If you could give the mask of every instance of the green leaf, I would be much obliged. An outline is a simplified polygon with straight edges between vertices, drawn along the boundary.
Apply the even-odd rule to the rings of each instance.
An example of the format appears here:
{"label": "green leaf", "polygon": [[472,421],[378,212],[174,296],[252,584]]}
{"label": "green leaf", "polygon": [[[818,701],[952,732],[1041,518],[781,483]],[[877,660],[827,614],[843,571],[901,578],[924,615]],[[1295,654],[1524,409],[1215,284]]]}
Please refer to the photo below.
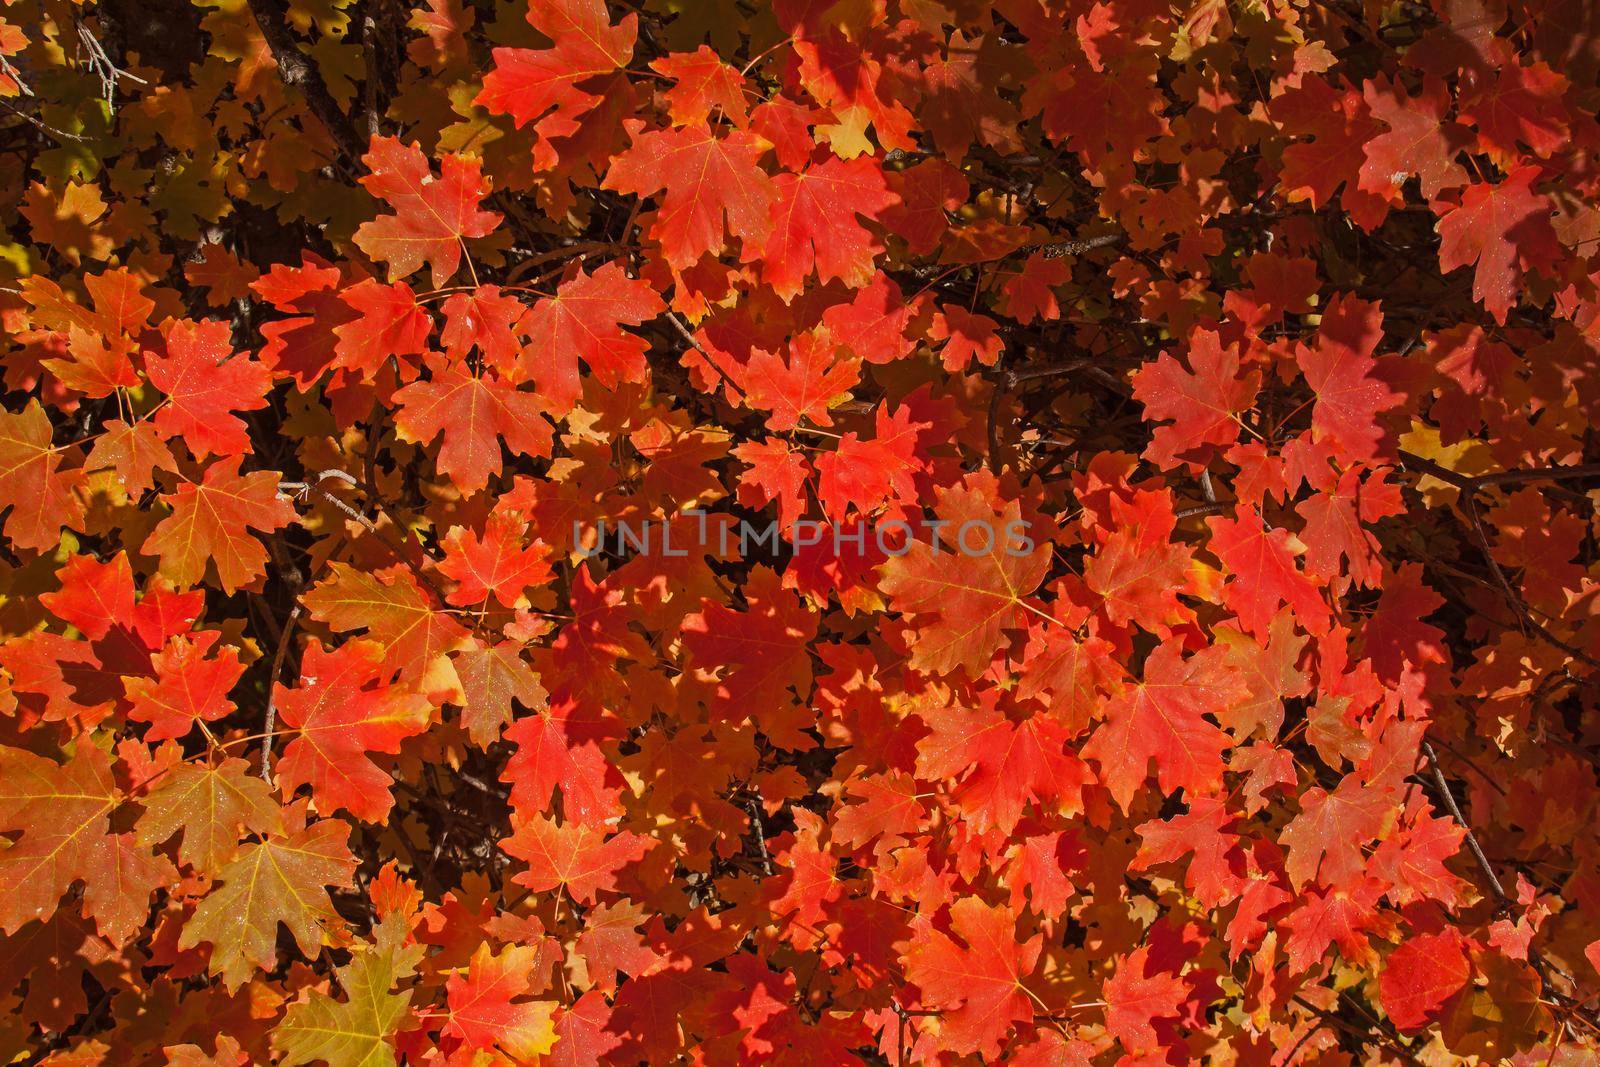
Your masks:
{"label": "green leaf", "polygon": [[334,1067],[393,1067],[398,1062],[391,1038],[399,1029],[411,1002],[412,991],[390,992],[399,980],[411,976],[424,951],[420,945],[405,945],[406,929],[402,918],[393,915],[377,929],[377,941],[357,951],[351,962],[336,973],[346,998],[342,1002],[323,992],[314,992],[308,1000],[292,1005],[270,1039],[284,1067],[324,1061]]}

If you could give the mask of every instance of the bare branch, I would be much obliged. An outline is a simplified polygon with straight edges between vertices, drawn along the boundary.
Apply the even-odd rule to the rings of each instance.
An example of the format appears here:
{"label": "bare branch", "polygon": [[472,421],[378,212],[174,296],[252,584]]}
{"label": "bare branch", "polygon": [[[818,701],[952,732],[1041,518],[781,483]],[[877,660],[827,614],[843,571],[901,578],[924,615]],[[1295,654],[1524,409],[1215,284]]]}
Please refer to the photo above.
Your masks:
{"label": "bare branch", "polygon": [[1439,764],[1436,754],[1431,744],[1424,741],[1421,747],[1430,768],[1434,784],[1451,814],[1464,831],[1468,847],[1498,901],[1505,903],[1511,900],[1493,869],[1457,803]]}
{"label": "bare branch", "polygon": [[674,312],[667,310],[666,316],[676,330],[685,341],[702,355],[717,374],[727,389],[742,400],[746,394],[720,365],[715,357],[696,339],[688,328]]}
{"label": "bare branch", "polygon": [[268,692],[263,731],[263,742],[260,767],[261,778],[272,785],[272,753],[276,722],[275,692],[287,651],[292,639],[302,608],[297,601],[281,630],[268,679]]}

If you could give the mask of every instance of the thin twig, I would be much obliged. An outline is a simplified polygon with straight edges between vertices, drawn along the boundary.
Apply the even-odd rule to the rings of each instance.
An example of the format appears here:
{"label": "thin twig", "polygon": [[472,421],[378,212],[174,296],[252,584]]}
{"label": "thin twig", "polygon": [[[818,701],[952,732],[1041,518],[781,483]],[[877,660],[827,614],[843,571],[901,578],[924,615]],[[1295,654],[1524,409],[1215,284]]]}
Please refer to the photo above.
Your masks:
{"label": "thin twig", "polygon": [[268,691],[263,733],[263,740],[260,769],[262,779],[270,785],[274,782],[271,769],[273,741],[276,723],[275,690],[281,674],[282,666],[302,609],[297,600],[281,630],[268,681]]}
{"label": "thin twig", "polygon": [[[1371,1029],[1364,1029],[1332,1012],[1319,1007],[1296,994],[1291,999],[1297,1004],[1314,1013],[1325,1022],[1362,1041],[1375,1035]],[[1376,1034],[1380,1041],[1398,1055],[1403,1061],[1416,1067],[1422,1067],[1422,1061],[1408,1049],[1398,1043],[1397,1037],[1389,1035],[1379,1028]]]}
{"label": "thin twig", "polygon": [[740,388],[720,365],[717,360],[693,335],[686,325],[673,311],[669,310],[664,314],[682,338],[703,356],[717,374],[726,388],[730,390],[742,401],[746,395],[744,390]]}
{"label": "thin twig", "polygon": [[384,544],[396,558],[410,569],[420,586],[428,590],[441,604],[444,599],[443,591],[432,574],[426,569],[427,557],[421,546],[412,541],[396,518],[389,510],[385,501],[369,489],[372,501],[400,533],[401,542],[397,543],[372,519],[323,488],[319,483],[332,479],[341,481],[353,487],[361,487],[356,477],[340,469],[329,469],[320,472],[307,482],[285,481],[279,482],[279,491],[303,499],[305,495],[313,493],[329,503],[342,513],[358,522]]}
{"label": "thin twig", "polygon": [[1451,470],[1411,452],[1401,451],[1398,455],[1406,467],[1413,468],[1463,490],[1492,486],[1544,480],[1558,481],[1600,478],[1600,464],[1522,468],[1477,475],[1465,475]]}
{"label": "thin twig", "polygon": [[999,409],[1003,399],[1014,385],[1016,381],[1014,374],[1007,374],[994,384],[987,409],[986,424],[987,462],[990,472],[998,476],[1003,468],[1004,463],[1000,454],[1000,439],[998,425]]}
{"label": "thin twig", "polygon": [[1546,642],[1589,666],[1600,669],[1600,660],[1559,637],[1536,619],[1515,589],[1494,555],[1486,526],[1477,505],[1476,492],[1486,486],[1516,484],[1541,480],[1560,481],[1600,477],[1600,465],[1593,464],[1568,467],[1546,467],[1504,471],[1476,476],[1462,475],[1425,458],[1402,450],[1399,455],[1404,465],[1436,478],[1459,490],[1462,505],[1481,553],[1506,602],[1517,618],[1519,627],[1524,633],[1531,631]]}
{"label": "thin twig", "polygon": [[762,861],[763,873],[769,876],[773,873],[771,858],[766,844],[764,823],[761,818],[757,799],[753,798],[748,801],[748,809],[750,813],[755,837],[761,856]]}
{"label": "thin twig", "polygon": [[1082,254],[1089,251],[1115,244],[1126,238],[1124,233],[1112,233],[1089,238],[1052,243],[1041,246],[1043,258],[1047,260]]}
{"label": "thin twig", "polygon": [[322,488],[319,483],[324,480],[333,479],[343,481],[352,486],[359,485],[353,477],[343,470],[329,469],[318,473],[313,482],[280,481],[279,491],[301,496],[309,492],[315,492],[343,513],[364,526],[375,535],[379,532],[375,523],[368,517]]}
{"label": "thin twig", "polygon": [[120,68],[113,62],[93,33],[81,22],[75,21],[79,41],[89,54],[88,69],[101,80],[103,98],[111,112],[115,114],[115,96],[118,83],[123,77],[139,85],[148,85],[148,81]]}
{"label": "thin twig", "polygon": [[1019,386],[1029,382],[1046,378],[1070,374],[1088,367],[1090,360],[1078,359],[1059,365],[1005,371],[1000,374],[990,398],[987,412],[986,433],[988,449],[988,465],[991,472],[998,475],[1004,466],[1000,447],[1001,443],[998,422],[1000,406],[1004,398]]}
{"label": "thin twig", "polygon": [[10,79],[17,87],[19,94],[25,97],[32,97],[37,96],[32,88],[23,78],[20,73],[4,54],[0,54],[0,73]]}
{"label": "thin twig", "polygon": [[17,107],[1,97],[0,106],[28,122],[59,142],[86,143],[90,138],[61,130],[45,122],[41,119]]}
{"label": "thin twig", "polygon": [[1494,871],[1457,803],[1443,773],[1432,745],[1424,741],[1420,747],[1429,764],[1434,783],[1451,814],[1464,831],[1466,842],[1477,864],[1487,880],[1497,900],[1502,903],[1509,903],[1511,899]]}

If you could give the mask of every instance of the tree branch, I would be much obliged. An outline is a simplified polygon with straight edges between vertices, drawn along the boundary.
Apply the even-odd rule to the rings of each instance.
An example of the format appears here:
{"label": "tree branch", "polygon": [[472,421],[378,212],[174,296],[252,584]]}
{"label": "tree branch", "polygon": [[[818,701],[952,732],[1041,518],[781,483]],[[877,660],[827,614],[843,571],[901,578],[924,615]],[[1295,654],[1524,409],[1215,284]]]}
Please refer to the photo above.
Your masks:
{"label": "tree branch", "polygon": [[248,0],[249,7],[276,62],[280,77],[285,85],[299,89],[308,107],[352,165],[358,168],[365,148],[352,124],[334,99],[317,67],[295,42],[289,30],[285,0]]}
{"label": "tree branch", "polygon": [[1509,903],[1511,899],[1491,866],[1474,833],[1461,811],[1445,778],[1432,745],[1425,740],[1420,747],[1429,765],[1434,784],[1449,811],[1455,820],[1463,829],[1468,847],[1498,901],[1503,904]]}
{"label": "tree branch", "polygon": [[260,766],[260,775],[269,785],[273,784],[272,771],[272,753],[276,722],[275,688],[281,675],[281,670],[302,609],[297,600],[281,630],[268,679],[268,689],[263,731],[263,741]]}
{"label": "tree branch", "polygon": [[382,514],[388,517],[398,532],[399,540],[398,544],[372,519],[323,488],[320,483],[330,479],[341,481],[353,487],[360,486],[354,476],[343,470],[329,469],[320,472],[308,482],[283,481],[279,483],[279,492],[303,498],[307,494],[314,493],[368,530],[400,561],[410,569],[421,587],[425,588],[442,604],[444,600],[443,592],[433,575],[427,571],[425,565],[429,560],[423,548],[410,538],[405,529],[372,486],[367,489],[374,503]]}
{"label": "tree branch", "polygon": [[381,110],[379,102],[380,76],[377,36],[378,32],[377,21],[368,13],[363,17],[362,44],[365,72],[365,84],[364,91],[366,132],[369,139],[377,137],[380,132]]}
{"label": "tree branch", "polygon": [[1477,476],[1462,475],[1413,453],[1401,451],[1399,455],[1404,465],[1436,478],[1460,490],[1462,504],[1480,551],[1498,586],[1503,598],[1516,616],[1520,629],[1525,633],[1531,631],[1546,642],[1591,667],[1600,670],[1600,660],[1557,636],[1536,619],[1515,589],[1494,555],[1476,500],[1476,492],[1485,486],[1506,485],[1543,480],[1561,481],[1600,477],[1600,465],[1593,464],[1568,467],[1546,467],[1504,471]]}
{"label": "tree branch", "polygon": [[1566,481],[1600,477],[1600,463],[1569,466],[1551,466],[1508,470],[1473,476],[1460,474],[1423,457],[1403,450],[1398,453],[1404,466],[1418,470],[1463,491],[1498,485],[1516,484],[1535,481]]}
{"label": "tree branch", "polygon": [[721,366],[717,359],[697,340],[687,326],[670,308],[664,315],[683,339],[702,356],[710,367],[715,371],[725,388],[734,396],[741,400],[745,399],[745,392]]}

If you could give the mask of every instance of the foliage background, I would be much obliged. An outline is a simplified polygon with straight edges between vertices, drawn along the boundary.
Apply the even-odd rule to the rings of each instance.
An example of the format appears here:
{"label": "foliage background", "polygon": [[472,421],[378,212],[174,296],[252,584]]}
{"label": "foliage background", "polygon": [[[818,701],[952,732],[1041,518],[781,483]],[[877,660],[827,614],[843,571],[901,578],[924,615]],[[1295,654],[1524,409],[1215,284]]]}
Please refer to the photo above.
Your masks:
{"label": "foliage background", "polygon": [[[0,321],[6,402],[0,428],[0,1059],[52,1063],[440,1063],[1591,1063],[1600,1019],[1595,687],[1597,318],[1596,11],[1587,1],[969,0],[482,0],[8,0],[0,10]],[[908,555],[790,544],[747,560],[718,546],[720,522],[917,523]],[[1042,543],[1026,557],[932,555],[928,520],[1026,520]],[[602,521],[671,522],[679,545],[699,535],[695,507],[715,517],[691,554],[579,551]]]}

